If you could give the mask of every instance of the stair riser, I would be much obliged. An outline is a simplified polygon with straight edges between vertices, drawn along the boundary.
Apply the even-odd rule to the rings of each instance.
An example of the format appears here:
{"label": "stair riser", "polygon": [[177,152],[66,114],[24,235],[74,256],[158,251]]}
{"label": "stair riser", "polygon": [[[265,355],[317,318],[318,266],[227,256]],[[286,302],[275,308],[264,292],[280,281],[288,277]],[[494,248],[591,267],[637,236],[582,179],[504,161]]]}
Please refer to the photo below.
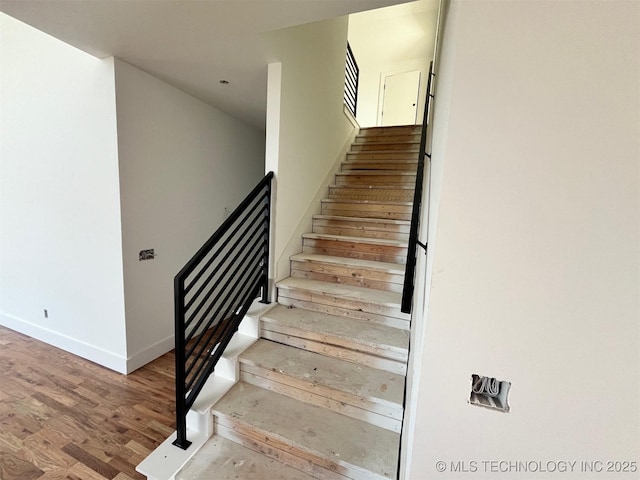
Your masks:
{"label": "stair riser", "polygon": [[379,314],[342,307],[337,305],[316,303],[310,301],[291,298],[283,295],[278,297],[278,303],[285,306],[289,306],[334,315],[341,315],[350,318],[369,321],[383,325],[405,330],[409,330],[410,323],[408,318],[397,318],[382,314]]}
{"label": "stair riser", "polygon": [[394,170],[408,172],[417,172],[417,161],[394,161],[396,162],[382,161],[352,160],[353,161],[343,162],[341,169],[342,171],[365,170]]}
{"label": "stair riser", "polygon": [[419,151],[395,151],[387,152],[365,151],[354,151],[347,153],[347,161],[366,160],[407,161],[417,161],[419,156]]}
{"label": "stair riser", "polygon": [[410,142],[420,142],[421,138],[421,133],[407,134],[383,135],[360,135],[356,136],[355,143],[387,143]]}
{"label": "stair riser", "polygon": [[379,143],[372,143],[352,144],[350,151],[353,152],[381,151],[414,151],[419,149],[419,144],[415,143]]}
{"label": "stair riser", "polygon": [[401,428],[402,410],[402,405],[383,405],[339,391],[308,382],[304,382],[281,373],[250,365],[241,364],[240,371],[241,380],[251,384],[289,397],[303,402],[322,407],[353,418],[399,433]]}
{"label": "stair riser", "polygon": [[380,185],[391,186],[395,185],[410,186],[415,186],[416,178],[416,174],[407,174],[403,175],[399,174],[387,174],[379,173],[364,175],[359,172],[352,171],[336,174],[336,185]]}
{"label": "stair riser", "polygon": [[404,126],[384,127],[374,127],[362,128],[359,133],[359,136],[375,136],[398,135],[421,134],[422,126],[420,125],[402,125]]}
{"label": "stair riser", "polygon": [[402,274],[355,267],[351,267],[332,263],[327,263],[292,260],[291,269],[293,277],[313,279],[335,283],[345,284],[383,290],[398,292],[402,290],[404,279],[404,275]]}
{"label": "stair riser", "polygon": [[[291,329],[284,326],[268,322],[263,322],[261,334],[262,338],[294,347],[303,349],[326,356],[374,368],[401,375],[406,375],[407,352],[388,351],[382,347],[376,348],[369,346],[357,345],[340,338],[317,334],[313,332]],[[367,351],[362,350],[367,347]]]}
{"label": "stair riser", "polygon": [[[318,479],[335,480],[345,480],[345,476],[336,473],[329,468],[321,466],[309,461],[306,457],[297,456],[297,452],[290,453],[290,448],[284,443],[271,438],[267,435],[258,436],[247,427],[229,425],[224,419],[215,418],[214,429],[217,435],[237,443],[294,468],[306,473]],[[277,449],[276,445],[282,447]]]}
{"label": "stair riser", "polygon": [[413,200],[414,193],[413,189],[393,189],[359,188],[337,187],[329,187],[329,198],[336,200],[356,200],[379,201],[405,202],[409,202]]}

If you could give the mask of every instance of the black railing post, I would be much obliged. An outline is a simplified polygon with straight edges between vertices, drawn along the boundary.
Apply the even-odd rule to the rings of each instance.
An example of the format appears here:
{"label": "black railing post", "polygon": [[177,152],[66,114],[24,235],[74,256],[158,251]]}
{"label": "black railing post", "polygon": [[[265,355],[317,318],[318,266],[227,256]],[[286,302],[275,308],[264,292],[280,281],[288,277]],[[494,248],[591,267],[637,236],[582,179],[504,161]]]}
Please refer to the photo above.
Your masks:
{"label": "black railing post", "polygon": [[174,280],[174,299],[175,321],[175,337],[176,387],[176,408],[177,430],[177,436],[173,444],[185,450],[192,444],[187,440],[186,435],[187,431],[186,422],[187,409],[186,404],[185,377],[185,333],[184,283],[184,279],[176,277]]}
{"label": "black railing post", "polygon": [[404,313],[411,313],[414,288],[414,282],[416,262],[416,251],[418,244],[423,245],[418,239],[418,231],[419,225],[424,173],[424,163],[426,157],[431,158],[426,152],[428,130],[429,112],[433,95],[431,93],[433,73],[433,60],[430,65],[422,127],[418,162],[411,220],[404,283],[401,304],[401,311]]}
{"label": "black railing post", "polygon": [[269,272],[270,250],[270,238],[271,232],[270,228],[271,224],[271,203],[272,185],[270,181],[267,186],[266,201],[266,216],[265,220],[266,224],[264,235],[264,248],[263,267],[262,294],[261,303],[268,304],[270,303],[269,298]]}

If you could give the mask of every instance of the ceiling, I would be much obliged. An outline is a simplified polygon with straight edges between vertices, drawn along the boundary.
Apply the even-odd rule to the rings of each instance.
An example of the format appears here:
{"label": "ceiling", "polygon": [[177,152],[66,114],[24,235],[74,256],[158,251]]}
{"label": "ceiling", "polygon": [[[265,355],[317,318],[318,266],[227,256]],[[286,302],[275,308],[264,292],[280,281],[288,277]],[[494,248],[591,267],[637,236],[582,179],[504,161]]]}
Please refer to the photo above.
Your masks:
{"label": "ceiling", "polygon": [[413,2],[349,15],[349,41],[352,49],[360,66],[381,65],[411,59],[423,59],[425,63],[433,56],[435,34],[439,5],[439,0],[418,0]]}
{"label": "ceiling", "polygon": [[[277,29],[406,2],[406,0],[92,0],[0,0],[1,11],[84,51],[100,58],[115,56],[260,129],[265,128],[267,63],[276,59],[269,53],[261,40],[261,33]],[[226,80],[230,83],[224,86],[219,80]]]}

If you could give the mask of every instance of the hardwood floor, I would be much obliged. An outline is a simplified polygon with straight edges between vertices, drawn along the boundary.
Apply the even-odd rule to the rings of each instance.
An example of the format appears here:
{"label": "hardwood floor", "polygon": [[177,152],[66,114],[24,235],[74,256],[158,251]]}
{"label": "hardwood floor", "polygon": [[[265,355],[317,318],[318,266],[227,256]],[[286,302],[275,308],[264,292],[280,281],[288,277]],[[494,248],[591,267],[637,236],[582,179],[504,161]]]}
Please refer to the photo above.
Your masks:
{"label": "hardwood floor", "polygon": [[175,430],[174,409],[174,357],[172,351],[126,377],[66,352],[0,326],[0,480],[133,480],[145,478],[135,471],[135,466]]}

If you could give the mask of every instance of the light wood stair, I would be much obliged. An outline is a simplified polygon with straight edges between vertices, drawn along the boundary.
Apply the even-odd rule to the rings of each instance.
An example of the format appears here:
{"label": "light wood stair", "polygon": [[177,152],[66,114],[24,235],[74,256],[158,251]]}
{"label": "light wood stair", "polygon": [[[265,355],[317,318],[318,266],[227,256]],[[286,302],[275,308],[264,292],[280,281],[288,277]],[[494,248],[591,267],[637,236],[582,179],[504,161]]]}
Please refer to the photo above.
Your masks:
{"label": "light wood stair", "polygon": [[342,199],[363,200],[372,201],[384,199],[388,201],[401,202],[409,202],[413,200],[413,196],[414,188],[409,186],[395,185],[397,186],[386,186],[379,185],[375,186],[361,185],[331,185],[329,188],[329,199]]}
{"label": "light wood stair", "polygon": [[267,471],[269,480],[312,480],[316,478],[293,468],[219,435],[214,435],[185,466],[176,477],[176,480],[210,479],[223,480],[265,480]]}
{"label": "light wood stair", "polygon": [[398,170],[412,172],[417,170],[418,160],[399,160],[377,159],[355,159],[344,163],[342,166],[342,171],[359,170]]}
{"label": "light wood stair", "polygon": [[335,256],[385,262],[406,264],[407,246],[403,241],[398,240],[349,236],[315,233],[303,234],[303,253],[314,253]]}
{"label": "light wood stair", "polygon": [[403,202],[384,200],[377,200],[373,201],[363,200],[339,199],[325,199],[321,201],[322,214],[371,218],[384,218],[400,220],[410,220],[412,208],[412,202]]}
{"label": "light wood stair", "polygon": [[360,134],[356,136],[355,143],[386,143],[409,142],[420,142],[421,134],[420,129],[414,133],[409,132],[407,133],[395,133],[397,134],[381,133],[376,135],[368,134]]}
{"label": "light wood stair", "polygon": [[354,363],[306,350],[265,340],[260,340],[244,353],[240,359],[241,381],[276,392],[307,403],[324,407],[338,413],[370,423],[400,433],[404,385],[404,376],[366,365],[359,365],[354,369]]}
{"label": "light wood stair", "polygon": [[408,324],[406,322],[397,327],[364,319],[350,318],[340,315],[333,315],[279,305],[262,318],[262,337],[284,344],[301,348],[328,356],[350,361],[357,364],[367,365],[394,373],[405,374],[408,356],[409,336]]}
{"label": "light wood stair", "polygon": [[418,151],[419,147],[419,142],[412,141],[410,142],[388,142],[384,143],[380,142],[365,142],[359,143],[353,143],[351,149],[352,152],[381,151]]}
{"label": "light wood stair", "polygon": [[377,238],[384,238],[400,240],[407,242],[409,233],[410,225],[409,221],[386,219],[364,218],[358,218],[328,215],[314,215],[313,220],[313,233],[324,233],[340,235]]}
{"label": "light wood stair", "polygon": [[[357,160],[378,160],[391,161],[414,160],[418,155],[418,150],[412,150],[400,151],[396,150],[386,151],[375,149],[376,150],[364,151],[352,151],[347,153],[347,161],[349,162]],[[379,144],[372,144],[373,146],[377,146]]]}
{"label": "light wood stair", "polygon": [[330,282],[396,292],[401,292],[404,276],[404,265],[397,263],[383,263],[383,262],[308,253],[302,253],[291,257],[291,276],[295,278],[303,278]]}
{"label": "light wood stair", "polygon": [[[291,276],[277,283],[278,304],[260,317],[261,339],[239,356],[240,381],[213,408],[215,433],[203,453],[214,465],[208,471],[204,460],[191,460],[177,480],[204,480],[220,468],[215,478],[346,479],[396,479],[404,405],[404,388],[409,349],[410,316],[400,311],[417,161],[420,126],[362,128],[321,205],[321,213],[313,216],[312,232],[302,234],[302,252],[291,257]],[[232,471],[219,452],[227,452],[232,465],[238,465],[237,478]]]}
{"label": "light wood stair", "polygon": [[395,432],[335,412],[329,409],[291,398],[241,381],[213,408],[216,433],[320,479],[339,479],[348,478],[366,480],[396,478],[399,434]]}
{"label": "light wood stair", "polygon": [[335,184],[338,185],[404,185],[414,187],[416,179],[416,172],[405,172],[394,170],[358,170],[356,171],[344,171],[336,173]]}
{"label": "light wood stair", "polygon": [[421,125],[404,125],[402,126],[378,127],[372,127],[364,128],[360,130],[359,135],[367,137],[380,135],[384,136],[389,135],[404,135],[413,134],[420,135],[421,131]]}

